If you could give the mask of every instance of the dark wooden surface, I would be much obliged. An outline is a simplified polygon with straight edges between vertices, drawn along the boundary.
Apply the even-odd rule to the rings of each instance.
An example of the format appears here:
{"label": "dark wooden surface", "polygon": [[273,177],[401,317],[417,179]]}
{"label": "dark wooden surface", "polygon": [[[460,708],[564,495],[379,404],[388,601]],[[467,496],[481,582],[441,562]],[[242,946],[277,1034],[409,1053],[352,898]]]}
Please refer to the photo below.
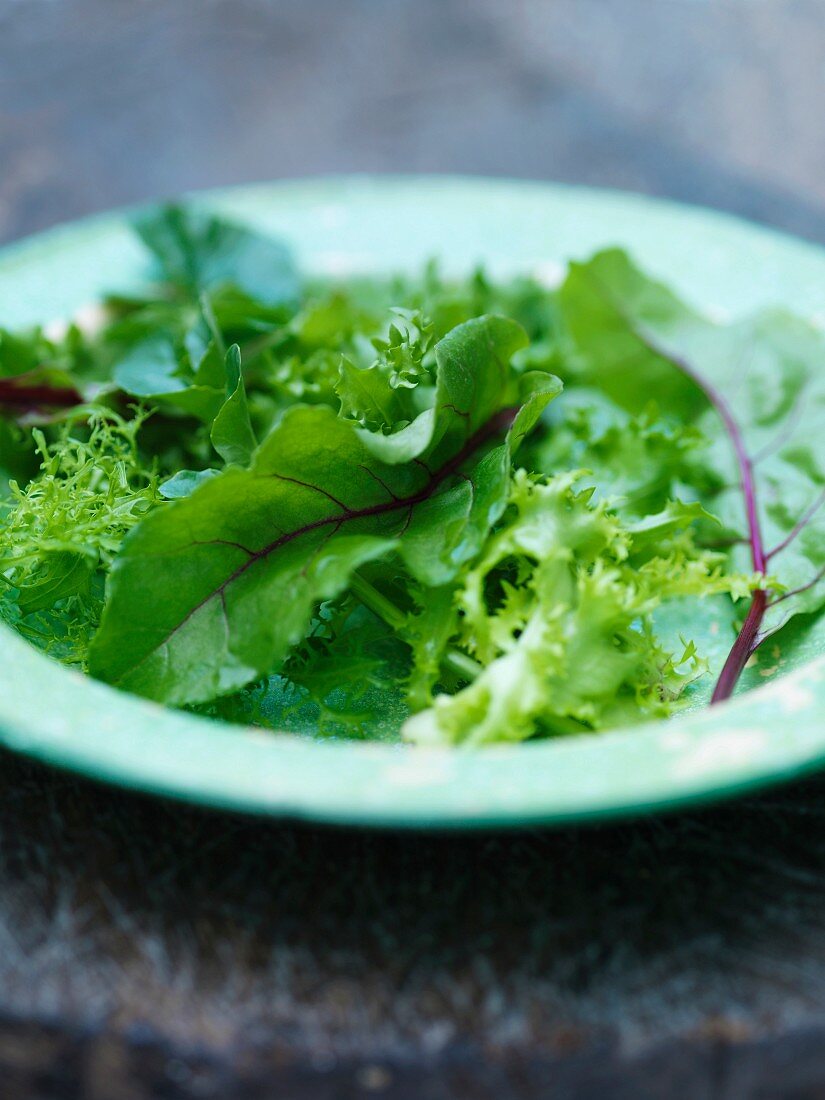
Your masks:
{"label": "dark wooden surface", "polygon": [[[0,1097],[27,1100],[176,1098],[326,1100],[372,1095],[402,1100],[676,1098],[825,1098],[825,782],[814,780],[716,809],[615,827],[475,837],[376,834],[280,826],[179,807],[96,786],[0,755]],[[0,0],[0,238],[8,239],[93,210],[188,188],[328,170],[460,171],[574,180],[631,188],[727,208],[825,242],[825,9],[819,0],[510,0],[232,0]]]}

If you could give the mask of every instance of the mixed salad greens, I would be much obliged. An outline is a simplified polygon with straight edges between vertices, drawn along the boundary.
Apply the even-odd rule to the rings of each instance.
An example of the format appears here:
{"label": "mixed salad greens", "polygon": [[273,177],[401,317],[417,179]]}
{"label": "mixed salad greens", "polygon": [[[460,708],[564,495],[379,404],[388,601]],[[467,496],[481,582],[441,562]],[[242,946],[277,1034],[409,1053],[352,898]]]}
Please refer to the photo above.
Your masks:
{"label": "mixed salad greens", "polygon": [[444,279],[433,265],[417,277],[323,281],[299,277],[288,251],[277,242],[197,210],[167,206],[135,226],[155,261],[157,281],[143,295],[110,297],[96,326],[0,333],[0,464],[7,487],[0,512],[0,616],[50,655],[127,691],[225,719],[336,736],[403,738],[421,744],[484,744],[605,729],[730,697],[768,638],[776,671],[789,620],[813,622],[824,602],[825,335],[807,322],[779,310],[725,324],[703,317],[613,249],[572,265],[558,288],[520,277],[498,286],[479,272],[462,281]]}

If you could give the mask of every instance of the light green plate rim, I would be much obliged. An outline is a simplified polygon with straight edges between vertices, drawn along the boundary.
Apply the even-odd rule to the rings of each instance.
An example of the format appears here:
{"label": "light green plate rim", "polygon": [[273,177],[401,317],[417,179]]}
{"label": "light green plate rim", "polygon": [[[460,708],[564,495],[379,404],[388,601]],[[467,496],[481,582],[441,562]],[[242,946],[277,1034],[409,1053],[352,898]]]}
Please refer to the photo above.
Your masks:
{"label": "light green plate rim", "polygon": [[[426,750],[367,743],[322,743],[210,722],[128,696],[58,666],[5,628],[0,633],[0,743],[40,760],[109,782],[213,806],[285,817],[361,825],[461,828],[556,823],[622,816],[715,798],[802,774],[825,763],[825,655],[725,705],[669,721],[614,733],[486,750]],[[701,307],[735,313],[770,304],[784,304],[811,316],[821,306],[825,277],[825,254],[818,248],[713,212],[623,194],[532,183],[439,177],[349,177],[261,185],[196,196],[196,201],[282,236],[293,245],[304,270],[331,273],[391,271],[413,268],[438,255],[449,270],[465,271],[480,260],[499,273],[536,270],[552,276],[564,261],[615,243],[629,248],[642,265],[670,282]],[[121,211],[54,230],[0,252],[0,324],[14,326],[66,317],[108,290],[135,288],[146,276],[146,260]]]}

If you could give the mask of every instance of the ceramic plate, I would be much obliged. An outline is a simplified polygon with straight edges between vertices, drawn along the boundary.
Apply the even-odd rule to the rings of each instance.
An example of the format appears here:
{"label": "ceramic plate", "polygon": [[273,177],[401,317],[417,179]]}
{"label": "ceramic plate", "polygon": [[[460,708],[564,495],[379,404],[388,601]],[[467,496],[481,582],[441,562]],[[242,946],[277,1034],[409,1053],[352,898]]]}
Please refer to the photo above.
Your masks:
{"label": "ceramic plate", "polygon": [[[0,742],[17,751],[98,779],[207,804],[272,815],[353,824],[434,827],[510,826],[619,816],[718,797],[794,776],[825,763],[825,657],[814,650],[797,667],[729,703],[662,723],[599,735],[480,750],[428,750],[364,743],[324,743],[210,722],[120,693],[57,665],[4,628],[0,634]],[[565,261],[613,244],[627,247],[642,265],[703,308],[732,313],[782,303],[809,315],[821,308],[825,283],[825,253],[810,245],[710,212],[621,194],[537,184],[422,177],[416,178],[353,178],[281,183],[199,195],[195,201],[287,239],[305,271],[336,274],[412,270],[437,255],[447,270],[462,272],[482,261],[497,275],[528,270],[552,279]],[[0,254],[0,325],[16,326],[68,317],[107,291],[136,289],[146,278],[146,258],[128,228],[128,214],[119,213],[77,223],[13,246]]]}

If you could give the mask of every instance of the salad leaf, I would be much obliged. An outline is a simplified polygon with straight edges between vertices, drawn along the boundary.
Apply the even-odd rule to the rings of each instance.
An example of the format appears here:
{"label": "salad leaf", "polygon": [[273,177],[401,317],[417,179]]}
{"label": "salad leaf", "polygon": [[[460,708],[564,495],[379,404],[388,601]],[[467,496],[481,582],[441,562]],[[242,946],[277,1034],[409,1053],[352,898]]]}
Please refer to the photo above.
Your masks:
{"label": "salad leaf", "polygon": [[39,367],[13,377],[0,379],[0,408],[18,417],[36,418],[50,411],[76,406],[82,402],[83,398],[70,376],[63,372],[43,367]]}
{"label": "salad leaf", "polygon": [[388,330],[387,338],[374,337],[371,342],[380,355],[370,366],[360,367],[344,355],[336,391],[341,403],[341,415],[372,431],[388,434],[406,426],[422,411],[421,400],[431,384],[435,363],[429,352],[434,342],[434,327],[417,312],[395,309]]}
{"label": "salad leaf", "polygon": [[282,243],[208,213],[176,205],[170,205],[152,211],[136,221],[135,227],[143,242],[155,256],[161,276],[165,281],[185,287],[196,296],[228,287],[236,288],[253,299],[270,306],[292,302],[298,299],[299,283],[291,255]]}
{"label": "salad leaf", "polygon": [[[62,424],[57,441],[50,443],[39,429],[33,433],[41,465],[39,475],[22,488],[13,480],[0,534],[0,571],[6,586],[0,597],[0,614],[40,644],[51,650],[62,634],[75,639],[68,652],[60,655],[79,661],[78,638],[86,644],[100,617],[103,588],[96,583],[102,572],[109,569],[126,533],[137,525],[158,500],[156,478],[141,468],[135,440],[143,419],[140,415],[129,422],[110,410],[97,409],[89,413],[84,426],[76,420]],[[51,610],[61,606],[61,614],[46,619],[35,614]]]}
{"label": "salad leaf", "polygon": [[159,491],[162,497],[167,500],[181,499],[188,496],[203,483],[210,480],[218,475],[220,471],[210,468],[198,471],[186,470],[180,471],[160,484]]}
{"label": "salad leaf", "polygon": [[[404,534],[419,508],[427,508],[504,431],[515,448],[560,387],[552,377],[516,406],[522,381],[507,367],[507,356],[524,338],[516,324],[493,317],[471,321],[455,330],[436,353],[441,366],[435,406],[423,416],[430,438],[412,461],[387,463],[373,453],[378,436],[370,436],[325,406],[296,406],[287,412],[259,448],[248,471],[233,467],[201,485],[191,496],[155,512],[125,543],[111,574],[108,605],[90,653],[90,670],[98,677],[156,699],[177,703],[203,701],[240,687],[273,668],[306,633],[315,606],[344,590],[358,566],[395,550],[426,579],[430,567],[419,552],[406,553]],[[470,504],[464,526],[470,541],[479,539],[483,523]],[[489,504],[484,522],[489,527],[497,516]]]}
{"label": "salad leaf", "polygon": [[[524,461],[531,469],[545,471],[578,467],[584,469],[583,480],[592,487],[597,497],[609,499],[621,508],[623,514],[642,516],[661,510],[670,501],[693,485],[707,445],[706,437],[695,425],[683,423],[660,411],[655,401],[649,400],[640,412],[631,414],[608,398],[604,391],[580,384],[568,389],[563,404],[549,407],[545,431],[535,433],[526,445]],[[702,475],[702,492],[715,493],[719,488],[719,477]]]}
{"label": "salad leaf", "polygon": [[641,274],[621,251],[608,251],[583,264],[574,264],[561,293],[561,304],[575,343],[585,362],[585,376],[631,412],[640,413],[653,394],[663,407],[678,407],[680,416],[697,425],[712,443],[708,474],[721,482],[707,502],[735,538],[744,540],[751,569],[763,578],[717,682],[714,698],[718,702],[731,694],[747,661],[760,645],[796,614],[817,611],[825,601],[825,510],[825,468],[820,440],[825,404],[825,336],[811,325],[780,310],[724,325],[711,322],[678,300],[668,289]]}
{"label": "salad leaf", "polygon": [[225,363],[227,380],[226,399],[213,421],[210,436],[213,446],[226,464],[248,465],[257,444],[251,423],[247,398],[241,367],[241,355],[238,345],[232,345],[226,354]]}
{"label": "salad leaf", "polygon": [[[514,480],[508,519],[487,542],[482,558],[467,571],[455,599],[465,646],[481,664],[479,674],[461,691],[436,696],[432,707],[411,717],[404,726],[405,737],[420,744],[463,743],[474,745],[503,740],[522,740],[539,732],[554,733],[626,723],[631,714],[666,715],[688,682],[705,669],[690,644],[675,658],[658,643],[650,628],[649,616],[660,603],[674,596],[705,596],[734,590],[737,582],[724,575],[721,556],[695,550],[690,540],[676,537],[690,527],[699,507],[671,506],[655,518],[626,527],[604,502],[593,503],[591,489],[578,487],[580,473],[574,470],[540,482],[519,471]],[[509,561],[510,573],[496,578],[496,572]],[[650,549],[653,531],[658,536],[655,556]]]}
{"label": "salad leaf", "polygon": [[222,358],[216,347],[209,345],[198,361],[185,352],[180,356],[172,340],[162,334],[149,337],[132,346],[115,367],[113,374],[116,385],[128,394],[157,405],[172,407],[211,425],[226,400],[225,381],[226,376]]}

